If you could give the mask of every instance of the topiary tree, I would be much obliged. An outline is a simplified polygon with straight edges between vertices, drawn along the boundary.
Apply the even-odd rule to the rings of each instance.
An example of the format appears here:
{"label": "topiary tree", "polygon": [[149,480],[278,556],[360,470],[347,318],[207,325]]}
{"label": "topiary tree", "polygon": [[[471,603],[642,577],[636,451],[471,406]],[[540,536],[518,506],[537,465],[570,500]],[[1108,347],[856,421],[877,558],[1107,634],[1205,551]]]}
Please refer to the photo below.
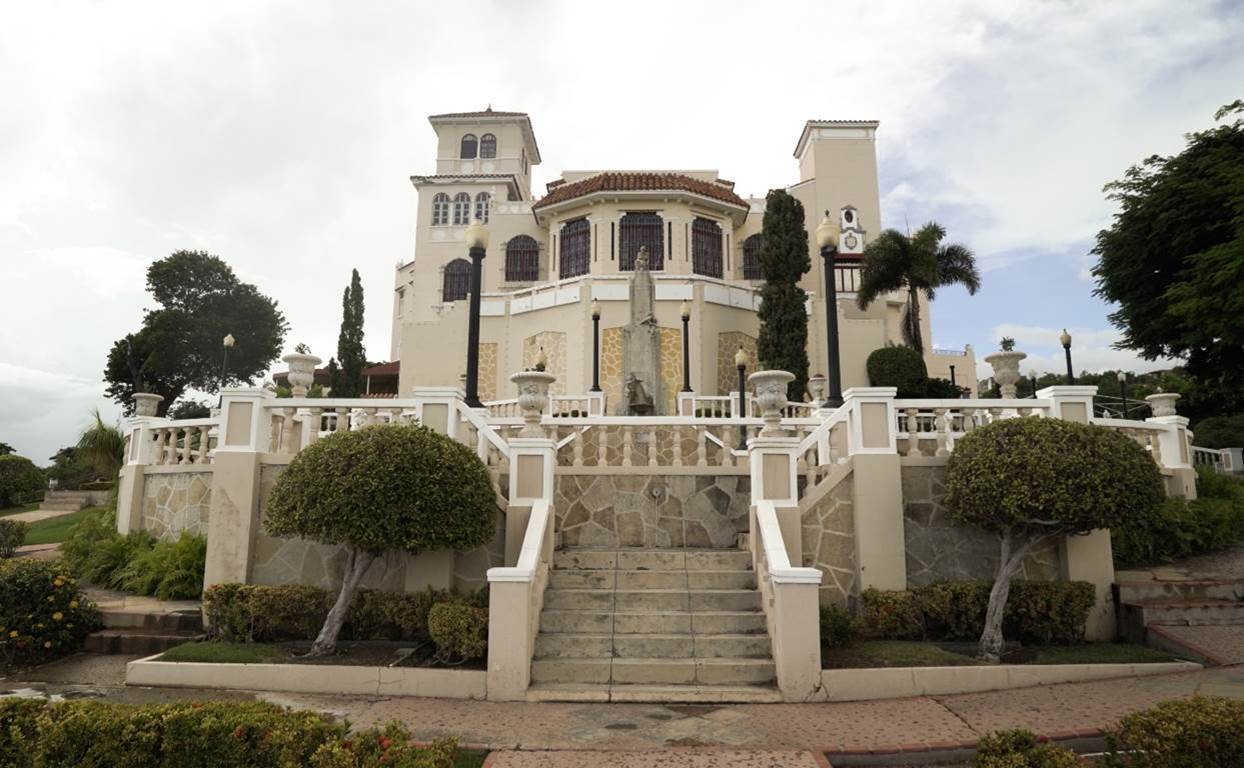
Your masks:
{"label": "topiary tree", "polygon": [[764,283],[761,288],[761,302],[758,314],[760,322],[757,349],[760,365],[765,368],[788,371],[796,377],[788,386],[788,400],[802,401],[808,377],[806,292],[798,284],[811,267],[804,209],[799,200],[782,190],[771,190],[766,197],[766,208],[763,220],[763,245],[760,255],[760,265]]}
{"label": "topiary tree", "polygon": [[1121,433],[1102,427],[1046,418],[1020,418],[998,421],[969,433],[958,441],[948,464],[945,504],[956,520],[983,528],[999,536],[1000,562],[991,592],[979,649],[980,658],[996,663],[1003,648],[1002,622],[1012,577],[1036,546],[1055,537],[1086,534],[1097,528],[1109,528],[1133,517],[1147,517],[1164,499],[1163,481],[1153,460],[1142,448]]}
{"label": "topiary tree", "polygon": [[922,355],[913,348],[905,346],[887,346],[873,351],[866,360],[866,367],[871,385],[893,387],[898,389],[897,398],[923,398],[925,389],[924,382],[928,379],[927,368]]}
{"label": "topiary tree", "polygon": [[0,455],[0,508],[6,508],[14,505],[20,498],[37,492],[45,488],[47,481],[44,472],[33,464],[29,459],[15,454]]}
{"label": "topiary tree", "polygon": [[325,544],[342,546],[347,556],[340,589],[309,655],[323,655],[333,650],[356,588],[374,560],[386,551],[418,552],[445,549],[467,550],[483,545],[493,536],[496,494],[486,468],[470,448],[422,426],[377,425],[359,430],[338,432],[318,441],[297,454],[272,488],[265,528],[271,535],[304,537]]}

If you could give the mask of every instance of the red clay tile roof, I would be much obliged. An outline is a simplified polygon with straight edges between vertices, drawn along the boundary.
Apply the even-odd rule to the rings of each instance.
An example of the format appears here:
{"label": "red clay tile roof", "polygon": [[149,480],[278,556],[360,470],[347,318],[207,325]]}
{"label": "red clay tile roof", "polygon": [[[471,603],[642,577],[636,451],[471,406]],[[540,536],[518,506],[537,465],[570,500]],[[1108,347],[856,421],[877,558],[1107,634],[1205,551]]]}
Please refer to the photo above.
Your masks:
{"label": "red clay tile roof", "polygon": [[392,361],[371,366],[364,369],[362,373],[366,376],[377,376],[398,375],[400,370],[400,361]]}
{"label": "red clay tile roof", "polygon": [[682,174],[670,173],[646,173],[606,172],[575,182],[554,187],[534,205],[533,210],[597,192],[624,191],[685,191],[711,198],[737,207],[747,208],[749,204],[723,184],[704,181]]}

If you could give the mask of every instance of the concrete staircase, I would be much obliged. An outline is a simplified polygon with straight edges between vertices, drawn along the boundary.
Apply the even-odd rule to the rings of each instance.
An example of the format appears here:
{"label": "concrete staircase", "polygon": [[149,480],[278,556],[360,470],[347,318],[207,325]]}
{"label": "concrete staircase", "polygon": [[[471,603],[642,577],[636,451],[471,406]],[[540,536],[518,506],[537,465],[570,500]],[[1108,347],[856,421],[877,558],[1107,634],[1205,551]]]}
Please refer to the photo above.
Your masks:
{"label": "concrete staircase", "polygon": [[80,511],[90,503],[92,493],[88,491],[62,491],[47,491],[37,511],[42,512],[54,511],[67,513]]}
{"label": "concrete staircase", "polygon": [[529,700],[726,702],[731,701],[780,701],[765,620],[748,551],[726,549],[569,549],[556,552],[537,636]]}
{"label": "concrete staircase", "polygon": [[1244,582],[1227,580],[1153,581],[1127,581],[1115,584],[1120,636],[1129,641],[1143,644],[1213,665],[1232,662],[1219,649],[1205,646],[1200,636],[1209,636],[1216,633],[1188,631],[1188,628],[1209,627],[1244,627]]}
{"label": "concrete staircase", "polygon": [[103,610],[101,616],[105,628],[85,637],[84,651],[101,654],[148,655],[162,652],[174,646],[204,638],[201,614],[198,610],[190,610],[160,613],[118,610]]}

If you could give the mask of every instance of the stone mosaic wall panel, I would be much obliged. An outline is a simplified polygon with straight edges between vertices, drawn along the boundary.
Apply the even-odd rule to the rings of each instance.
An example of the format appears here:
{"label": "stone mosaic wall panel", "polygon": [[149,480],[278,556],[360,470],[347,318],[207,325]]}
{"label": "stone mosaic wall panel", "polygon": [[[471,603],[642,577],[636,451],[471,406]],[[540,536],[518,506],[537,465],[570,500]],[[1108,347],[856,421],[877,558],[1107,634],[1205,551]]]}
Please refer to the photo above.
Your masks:
{"label": "stone mosaic wall panel", "polygon": [[[624,329],[620,327],[601,329],[601,386],[611,413],[619,403],[623,402],[622,339]],[[682,385],[682,362],[681,329],[660,327],[659,363],[661,368],[661,378],[665,391],[664,414],[672,414],[676,412],[677,394]],[[590,382],[590,367],[587,378]]]}
{"label": "stone mosaic wall panel", "polygon": [[498,389],[497,363],[498,357],[498,344],[494,342],[479,343],[479,396],[481,400],[486,401],[500,399],[497,393]]}
{"label": "stone mosaic wall panel", "polygon": [[542,347],[547,361],[545,371],[558,377],[550,386],[550,394],[559,395],[566,394],[566,373],[567,367],[566,334],[562,332],[543,331],[527,338],[523,341],[522,362],[523,369],[533,368],[539,356]]}
{"label": "stone mosaic wall panel", "polygon": [[[972,579],[991,580],[995,577],[999,561],[999,544],[996,537],[977,528],[956,523],[943,505],[946,467],[922,467],[904,466],[902,471],[907,578],[910,585],[925,585],[936,581]],[[1049,541],[1025,559],[1016,578],[1035,580],[1057,580],[1060,572],[1058,541]]]}
{"label": "stone mosaic wall panel", "polygon": [[741,344],[748,357],[749,363],[748,374],[754,372],[757,359],[757,339],[744,333],[731,331],[719,333],[718,338],[717,363],[717,395],[725,395],[737,390],[738,382],[738,372],[733,360]]}
{"label": "stone mosaic wall panel", "polygon": [[858,595],[857,568],[855,557],[853,502],[853,475],[848,475],[816,503],[802,510],[802,566],[818,568],[823,574],[820,595],[821,605],[836,604],[845,608],[849,599]]}
{"label": "stone mosaic wall panel", "polygon": [[738,534],[747,531],[750,500],[750,479],[743,476],[675,476],[619,473],[608,475],[561,475],[556,478],[555,522],[563,545],[571,547],[697,547],[732,548],[737,545]]}
{"label": "stone mosaic wall panel", "polygon": [[665,400],[663,414],[675,414],[677,407],[677,393],[681,390],[683,377],[682,358],[682,335],[680,329],[661,327],[660,332],[660,344],[659,357],[661,369],[661,378],[664,388]]}
{"label": "stone mosaic wall panel", "polygon": [[206,538],[210,514],[212,474],[207,472],[187,472],[172,474],[154,474],[145,476],[141,527],[161,541],[176,541],[183,531]]}

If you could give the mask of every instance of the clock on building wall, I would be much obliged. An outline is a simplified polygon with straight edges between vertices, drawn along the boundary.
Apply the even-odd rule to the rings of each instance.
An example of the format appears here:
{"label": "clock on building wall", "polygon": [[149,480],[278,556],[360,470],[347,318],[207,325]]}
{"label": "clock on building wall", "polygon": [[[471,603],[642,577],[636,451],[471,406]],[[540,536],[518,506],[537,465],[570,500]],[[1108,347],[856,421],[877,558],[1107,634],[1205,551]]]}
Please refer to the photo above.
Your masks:
{"label": "clock on building wall", "polygon": [[862,255],[865,239],[865,232],[860,226],[858,210],[848,204],[840,210],[840,224],[841,233],[839,253],[849,255]]}
{"label": "clock on building wall", "polygon": [[857,249],[860,241],[854,232],[847,234],[843,239],[843,244],[848,251],[853,251]]}

